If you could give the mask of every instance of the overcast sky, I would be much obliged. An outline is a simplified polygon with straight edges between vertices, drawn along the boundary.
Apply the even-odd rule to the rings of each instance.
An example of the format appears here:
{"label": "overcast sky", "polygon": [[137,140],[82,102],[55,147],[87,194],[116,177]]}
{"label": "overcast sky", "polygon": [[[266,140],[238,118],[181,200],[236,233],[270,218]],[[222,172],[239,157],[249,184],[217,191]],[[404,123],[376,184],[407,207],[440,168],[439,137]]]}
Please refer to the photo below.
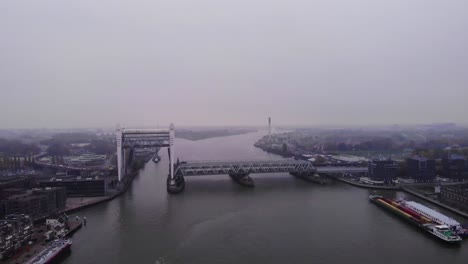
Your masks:
{"label": "overcast sky", "polygon": [[447,122],[468,123],[468,0],[325,0],[321,1],[305,0],[196,0],[138,1],[98,0],[1,0],[0,8],[0,128],[69,127],[115,126],[118,122],[127,126],[144,125],[166,125],[173,121],[176,125],[262,125],[270,115],[276,125],[360,125]]}

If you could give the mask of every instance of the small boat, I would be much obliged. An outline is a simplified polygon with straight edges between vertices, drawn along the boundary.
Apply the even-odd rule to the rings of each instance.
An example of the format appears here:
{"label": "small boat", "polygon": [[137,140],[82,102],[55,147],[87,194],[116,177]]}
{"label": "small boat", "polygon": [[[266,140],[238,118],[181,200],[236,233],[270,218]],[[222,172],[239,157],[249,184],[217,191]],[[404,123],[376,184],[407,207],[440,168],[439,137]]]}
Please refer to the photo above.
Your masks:
{"label": "small boat", "polygon": [[160,156],[156,154],[156,155],[153,156],[153,159],[152,159],[154,163],[158,163],[161,159],[161,157]]}

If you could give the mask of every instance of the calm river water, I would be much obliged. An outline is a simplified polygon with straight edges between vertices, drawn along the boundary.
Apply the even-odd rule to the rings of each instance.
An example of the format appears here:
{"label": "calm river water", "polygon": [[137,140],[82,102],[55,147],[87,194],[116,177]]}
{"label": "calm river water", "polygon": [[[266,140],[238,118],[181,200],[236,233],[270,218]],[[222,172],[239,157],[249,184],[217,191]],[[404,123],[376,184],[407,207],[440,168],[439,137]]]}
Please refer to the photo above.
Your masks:
{"label": "calm river water", "polygon": [[[186,178],[186,188],[184,193],[177,195],[167,195],[165,183],[168,167],[167,152],[164,148],[161,152],[163,159],[158,165],[150,161],[135,180],[127,192],[118,199],[75,213],[88,218],[88,225],[74,235],[72,253],[63,263],[70,264],[105,263],[269,263],[423,263],[468,263],[468,242],[457,248],[448,247],[428,237],[413,227],[368,202],[368,195],[374,191],[362,189],[336,182],[321,186],[296,179],[288,174],[252,175],[257,185],[253,190],[236,185],[228,176],[209,176]],[[183,160],[274,159],[280,158],[253,147],[253,143],[264,134],[256,133],[197,141],[176,140],[176,156]],[[382,192],[389,196],[408,196],[399,192]]]}

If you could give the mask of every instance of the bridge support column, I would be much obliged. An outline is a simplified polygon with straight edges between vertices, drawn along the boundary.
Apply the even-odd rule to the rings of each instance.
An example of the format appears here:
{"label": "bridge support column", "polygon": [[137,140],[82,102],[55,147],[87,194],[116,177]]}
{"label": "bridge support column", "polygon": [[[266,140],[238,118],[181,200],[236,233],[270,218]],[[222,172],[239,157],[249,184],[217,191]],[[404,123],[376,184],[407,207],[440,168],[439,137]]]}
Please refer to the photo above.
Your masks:
{"label": "bridge support column", "polygon": [[168,193],[173,193],[171,194],[179,193],[183,191],[185,187],[185,181],[183,176],[178,175],[178,176],[174,175],[174,142],[175,136],[174,125],[172,124],[170,125],[169,138],[169,159],[170,163],[169,174],[167,180],[167,189]]}
{"label": "bridge support column", "polygon": [[253,180],[249,175],[248,173],[243,173],[241,174],[229,174],[229,175],[233,181],[243,186],[250,187],[254,187],[255,185]]}
{"label": "bridge support column", "polygon": [[179,193],[183,191],[185,188],[185,181],[183,176],[174,176],[172,179],[170,175],[168,175],[167,182],[167,192],[173,194]]}
{"label": "bridge support column", "polygon": [[308,182],[318,183],[319,184],[323,184],[327,183],[326,179],[325,179],[318,174],[317,173],[309,172],[290,172],[291,175]]}
{"label": "bridge support column", "polygon": [[174,179],[174,151],[175,153],[174,144],[175,136],[174,125],[172,124],[170,124],[169,137],[169,151],[170,169],[170,175],[171,179]]}

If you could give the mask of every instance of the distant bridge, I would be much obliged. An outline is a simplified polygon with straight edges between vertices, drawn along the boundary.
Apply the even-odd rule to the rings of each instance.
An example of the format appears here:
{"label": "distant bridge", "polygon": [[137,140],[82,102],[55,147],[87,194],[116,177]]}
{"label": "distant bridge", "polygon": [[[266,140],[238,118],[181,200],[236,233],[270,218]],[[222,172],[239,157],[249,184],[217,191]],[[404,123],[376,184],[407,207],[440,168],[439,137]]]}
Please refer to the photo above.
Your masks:
{"label": "distant bridge", "polygon": [[306,178],[317,173],[329,174],[340,173],[366,173],[368,168],[351,166],[346,167],[336,166],[327,166],[315,168],[310,161],[284,159],[280,160],[252,161],[198,161],[175,163],[174,145],[175,133],[174,125],[172,123],[168,129],[126,129],[118,126],[116,131],[118,174],[119,182],[126,175],[129,158],[132,154],[132,150],[140,148],[155,148],[168,147],[169,151],[169,174],[167,180],[167,190],[171,193],[177,193],[183,191],[185,184],[184,177],[189,176],[214,175],[229,175],[234,180],[242,185],[249,186],[253,186],[253,181],[248,174],[263,173],[289,173],[297,177]]}
{"label": "distant bridge", "polygon": [[264,161],[223,161],[201,162],[183,162],[179,164],[176,164],[175,171],[175,176],[183,176],[216,175],[224,174],[235,175],[257,173],[278,173],[282,172],[299,173],[314,173],[317,171],[310,162],[293,160],[268,160]]}

